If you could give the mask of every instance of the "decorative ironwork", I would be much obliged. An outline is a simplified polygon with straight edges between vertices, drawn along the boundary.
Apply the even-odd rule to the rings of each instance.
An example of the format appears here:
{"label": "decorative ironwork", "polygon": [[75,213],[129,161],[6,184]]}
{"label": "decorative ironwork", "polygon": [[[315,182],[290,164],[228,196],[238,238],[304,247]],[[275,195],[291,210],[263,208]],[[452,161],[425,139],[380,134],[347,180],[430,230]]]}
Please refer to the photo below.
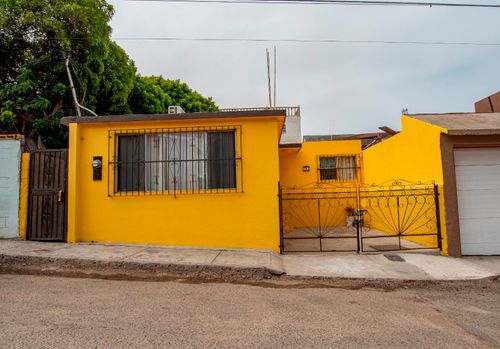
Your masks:
{"label": "decorative ironwork", "polygon": [[349,185],[342,183],[313,183],[299,187],[280,187],[281,238],[282,252],[308,252],[343,251],[374,252],[378,251],[441,248],[440,224],[437,186],[433,183],[411,182],[400,180],[395,180],[379,185],[368,185],[360,183]]}
{"label": "decorative ironwork", "polygon": [[163,195],[229,193],[238,193],[243,191],[242,174],[242,163],[241,126],[233,125],[229,126],[212,126],[113,130],[109,131],[108,156],[108,196]]}
{"label": "decorative ironwork", "polygon": [[325,190],[325,186],[318,186],[318,190],[307,190],[303,187],[299,188],[281,190],[282,250],[287,252],[344,251],[359,251],[359,241],[355,226],[346,222],[349,209],[352,213],[357,205],[356,191],[351,187],[337,187],[338,190],[331,190],[331,185],[329,190]]}

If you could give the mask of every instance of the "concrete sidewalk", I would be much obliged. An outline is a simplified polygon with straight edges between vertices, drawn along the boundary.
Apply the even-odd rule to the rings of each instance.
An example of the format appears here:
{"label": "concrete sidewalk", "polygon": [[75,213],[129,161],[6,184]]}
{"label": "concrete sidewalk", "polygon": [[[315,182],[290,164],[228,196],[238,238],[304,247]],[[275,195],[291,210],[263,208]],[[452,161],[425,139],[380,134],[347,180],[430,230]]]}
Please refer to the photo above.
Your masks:
{"label": "concrete sidewalk", "polygon": [[280,255],[274,252],[265,250],[240,250],[173,247],[150,245],[138,245],[87,243],[66,244],[25,241],[6,239],[0,240],[0,270],[9,270],[9,264],[16,264],[16,270],[28,265],[32,267],[42,263],[45,270],[51,265],[86,268],[101,265],[111,267],[143,269],[147,267],[149,271],[162,269],[167,272],[175,271],[177,276],[183,273],[213,271],[228,273],[237,272],[246,277],[254,273],[303,277],[314,277],[391,280],[471,280],[500,276],[500,257],[469,257],[460,259],[435,255],[415,253],[389,252],[382,254],[354,254],[336,253]]}

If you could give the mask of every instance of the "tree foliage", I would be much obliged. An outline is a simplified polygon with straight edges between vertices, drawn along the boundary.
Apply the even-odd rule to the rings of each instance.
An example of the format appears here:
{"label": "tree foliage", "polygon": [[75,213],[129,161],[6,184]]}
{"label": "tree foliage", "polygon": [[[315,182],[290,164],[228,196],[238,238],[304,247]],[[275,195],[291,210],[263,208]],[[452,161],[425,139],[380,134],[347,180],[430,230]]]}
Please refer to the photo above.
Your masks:
{"label": "tree foliage", "polygon": [[15,132],[42,139],[46,147],[62,147],[66,145],[67,130],[59,124],[60,117],[76,114],[65,69],[64,58],[69,54],[74,83],[79,103],[93,110],[100,115],[113,115],[131,113],[164,113],[170,105],[180,105],[189,112],[218,110],[213,101],[191,90],[186,84],[157,77],[141,77],[137,75],[135,66],[123,49],[110,39],[111,29],[109,22],[113,14],[113,8],[104,0],[0,0],[0,132]]}
{"label": "tree foliage", "polygon": [[218,111],[217,107],[211,98],[205,98],[197,92],[190,89],[188,85],[177,80],[168,80],[161,77],[143,77],[137,76],[134,82],[134,87],[129,98],[129,105],[133,113],[142,113],[146,114],[153,113],[166,113],[169,106],[174,105],[181,106],[185,112],[203,112]]}

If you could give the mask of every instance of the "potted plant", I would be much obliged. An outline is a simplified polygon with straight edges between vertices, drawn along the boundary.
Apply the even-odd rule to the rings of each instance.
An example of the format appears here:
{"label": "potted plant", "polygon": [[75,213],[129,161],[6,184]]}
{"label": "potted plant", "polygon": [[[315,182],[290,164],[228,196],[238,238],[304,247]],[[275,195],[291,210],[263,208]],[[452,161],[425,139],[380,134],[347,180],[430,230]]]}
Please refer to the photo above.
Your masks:
{"label": "potted plant", "polygon": [[348,206],[345,208],[346,216],[346,226],[349,228],[354,226],[355,216],[354,208],[352,206]]}

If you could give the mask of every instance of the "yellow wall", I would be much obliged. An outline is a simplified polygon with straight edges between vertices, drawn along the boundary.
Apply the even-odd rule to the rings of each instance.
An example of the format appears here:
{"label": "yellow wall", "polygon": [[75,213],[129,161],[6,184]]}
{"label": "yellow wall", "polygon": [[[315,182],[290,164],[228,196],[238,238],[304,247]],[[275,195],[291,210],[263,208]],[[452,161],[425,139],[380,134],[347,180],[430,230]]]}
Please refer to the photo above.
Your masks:
{"label": "yellow wall", "polygon": [[[252,118],[173,121],[158,121],[122,123],[70,124],[68,215],[68,241],[87,241],[137,243],[209,247],[272,249],[279,252],[279,210],[277,197],[279,176],[278,142],[283,117]],[[241,125],[243,193],[171,195],[121,197],[108,195],[108,130],[205,126],[220,126]],[[92,156],[103,156],[102,181],[92,181]]]}
{"label": "yellow wall", "polygon": [[442,185],[443,179],[441,162],[440,141],[440,134],[446,130],[403,115],[402,118],[402,131],[396,135],[363,151],[364,178],[366,183],[371,184],[373,183],[378,184],[395,179],[402,179],[408,181],[433,181]]}
{"label": "yellow wall", "polygon": [[[409,185],[403,181],[428,183],[435,182],[438,186],[440,197],[441,232],[443,239],[443,254],[447,254],[446,234],[444,204],[442,192],[443,176],[441,160],[440,139],[441,133],[446,133],[448,130],[402,115],[402,131],[396,135],[363,151],[363,168],[365,183],[390,186],[393,180],[403,180],[402,184]],[[435,244],[435,238],[429,237],[414,237],[409,239],[426,245]],[[374,228],[384,229],[375,225]],[[419,226],[418,221],[414,225]]]}
{"label": "yellow wall", "polygon": [[[340,140],[336,141],[329,141],[307,142],[302,143],[301,149],[285,148],[281,148],[279,153],[280,165],[280,182],[283,187],[298,187],[303,186],[320,181],[318,167],[318,157],[322,155],[330,156],[341,155],[357,155],[361,153],[362,145],[361,140]],[[303,172],[303,166],[310,166],[310,172]]]}
{"label": "yellow wall", "polygon": [[27,219],[28,211],[29,185],[30,153],[23,153],[22,156],[21,166],[20,187],[20,197],[19,220],[19,237],[22,239],[26,239],[27,225],[28,217]]}

